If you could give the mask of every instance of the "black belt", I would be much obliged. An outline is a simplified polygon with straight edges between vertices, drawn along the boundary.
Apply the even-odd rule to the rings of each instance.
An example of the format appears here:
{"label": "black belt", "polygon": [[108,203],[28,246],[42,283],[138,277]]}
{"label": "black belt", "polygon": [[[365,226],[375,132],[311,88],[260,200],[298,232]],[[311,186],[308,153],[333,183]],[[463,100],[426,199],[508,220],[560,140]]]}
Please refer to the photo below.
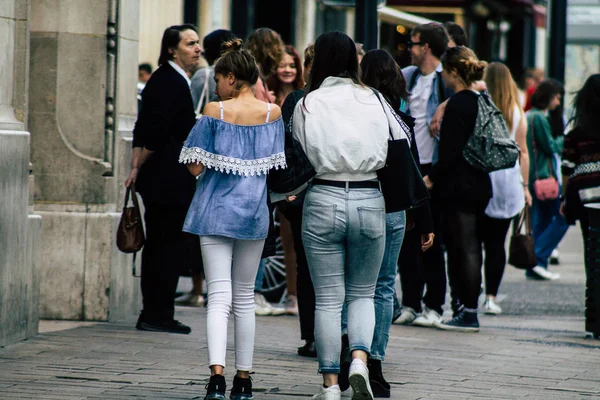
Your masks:
{"label": "black belt", "polygon": [[369,188],[378,189],[380,188],[379,181],[374,180],[362,181],[336,181],[320,179],[313,179],[312,184],[315,185],[321,185],[337,187],[342,188]]}

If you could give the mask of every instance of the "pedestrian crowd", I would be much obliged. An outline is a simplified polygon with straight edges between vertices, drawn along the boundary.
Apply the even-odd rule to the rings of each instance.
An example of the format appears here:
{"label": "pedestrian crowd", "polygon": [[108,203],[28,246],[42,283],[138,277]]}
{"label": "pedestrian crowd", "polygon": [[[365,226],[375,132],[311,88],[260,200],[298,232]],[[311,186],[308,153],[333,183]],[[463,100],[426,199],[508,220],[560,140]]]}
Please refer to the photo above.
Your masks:
{"label": "pedestrian crowd", "polygon": [[[299,315],[301,356],[316,357],[323,382],[313,399],[369,399],[392,396],[382,368],[392,323],[463,332],[479,332],[478,310],[483,293],[482,311],[490,315],[503,312],[497,298],[507,260],[505,245],[511,221],[530,217],[536,261],[525,270],[526,279],[555,280],[561,276],[549,270],[553,254],[570,225],[580,220],[584,239],[588,234],[585,204],[600,201],[600,137],[597,133],[600,104],[600,75],[591,76],[576,96],[568,136],[562,114],[563,85],[533,70],[526,73],[526,86],[520,91],[508,67],[500,62],[485,63],[468,46],[464,31],[459,25],[430,23],[414,27],[408,44],[412,65],[402,69],[385,49],[366,51],[343,32],[325,32],[301,53],[269,28],[256,29],[244,42],[228,30],[215,30],[200,41],[193,25],[175,25],[164,30],[157,70],[140,64],[139,113],[134,132],[131,172],[124,185],[133,186],[143,199],[146,239],[142,254],[141,284],[144,305],[136,326],[140,330],[189,334],[191,329],[174,318],[175,305],[207,306],[206,329],[210,374],[205,400],[227,398],[224,373],[230,312],[234,320],[235,375],[229,398],[236,400],[253,399],[251,377],[255,331],[255,315]],[[277,234],[283,248],[286,279],[283,304],[270,304],[263,292],[266,259],[274,254]],[[175,299],[179,276],[192,276],[192,291]],[[443,320],[448,286],[452,316]],[[484,153],[471,145],[479,138],[489,145]],[[399,301],[395,288],[398,273],[402,295]],[[208,66],[199,68],[202,55]]]}

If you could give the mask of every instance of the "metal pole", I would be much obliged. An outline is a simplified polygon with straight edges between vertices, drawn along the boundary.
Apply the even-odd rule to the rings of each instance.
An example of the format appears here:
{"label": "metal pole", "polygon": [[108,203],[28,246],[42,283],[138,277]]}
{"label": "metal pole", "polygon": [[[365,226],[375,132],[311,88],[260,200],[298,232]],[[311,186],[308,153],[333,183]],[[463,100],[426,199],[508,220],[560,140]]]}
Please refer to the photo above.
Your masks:
{"label": "metal pole", "polygon": [[550,32],[548,68],[548,76],[561,82],[564,83],[565,73],[566,32],[567,30],[567,0],[550,0],[550,23],[548,28]]}
{"label": "metal pole", "polygon": [[378,44],[378,29],[377,6],[377,0],[356,0],[355,11],[355,41],[363,44],[365,51],[376,49]]}
{"label": "metal pole", "polygon": [[232,31],[236,36],[245,40],[248,35],[254,28],[254,11],[255,7],[254,0],[231,0],[231,21]]}

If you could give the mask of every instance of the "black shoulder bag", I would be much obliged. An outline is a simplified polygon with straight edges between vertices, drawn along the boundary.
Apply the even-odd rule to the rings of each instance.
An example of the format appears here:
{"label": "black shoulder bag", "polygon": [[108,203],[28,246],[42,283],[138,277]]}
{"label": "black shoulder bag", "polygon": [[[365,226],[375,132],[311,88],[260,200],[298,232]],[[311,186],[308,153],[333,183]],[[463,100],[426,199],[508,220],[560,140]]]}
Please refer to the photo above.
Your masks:
{"label": "black shoulder bag", "polygon": [[[389,130],[388,151],[385,166],[377,172],[385,202],[386,208],[386,213],[391,213],[411,209],[420,206],[420,203],[429,199],[429,192],[423,180],[422,176],[410,150],[410,147],[407,139],[394,139],[390,125]],[[373,89],[375,95],[381,104],[385,112],[385,106],[378,92]],[[393,113],[397,120],[400,118],[396,114],[391,107],[388,106],[389,110]]]}

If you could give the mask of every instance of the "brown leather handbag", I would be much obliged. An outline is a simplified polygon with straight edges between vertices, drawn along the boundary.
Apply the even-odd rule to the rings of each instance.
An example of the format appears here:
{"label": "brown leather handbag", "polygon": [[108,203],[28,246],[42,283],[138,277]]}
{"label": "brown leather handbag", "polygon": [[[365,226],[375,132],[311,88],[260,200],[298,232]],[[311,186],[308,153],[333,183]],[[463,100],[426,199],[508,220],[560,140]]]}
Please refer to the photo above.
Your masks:
{"label": "brown leather handbag", "polygon": [[[526,205],[523,210],[513,221],[513,232],[510,241],[508,263],[513,266],[519,269],[529,269],[535,267],[537,263],[536,258],[529,211],[529,209]],[[522,232],[522,227],[525,222],[525,233]]]}
{"label": "brown leather handbag", "polygon": [[[133,183],[127,188],[126,192],[123,210],[117,233],[117,246],[119,250],[125,253],[135,253],[143,247],[145,238],[144,231],[140,209],[135,189],[135,185]],[[128,208],[129,196],[131,195],[133,202],[133,206]]]}

